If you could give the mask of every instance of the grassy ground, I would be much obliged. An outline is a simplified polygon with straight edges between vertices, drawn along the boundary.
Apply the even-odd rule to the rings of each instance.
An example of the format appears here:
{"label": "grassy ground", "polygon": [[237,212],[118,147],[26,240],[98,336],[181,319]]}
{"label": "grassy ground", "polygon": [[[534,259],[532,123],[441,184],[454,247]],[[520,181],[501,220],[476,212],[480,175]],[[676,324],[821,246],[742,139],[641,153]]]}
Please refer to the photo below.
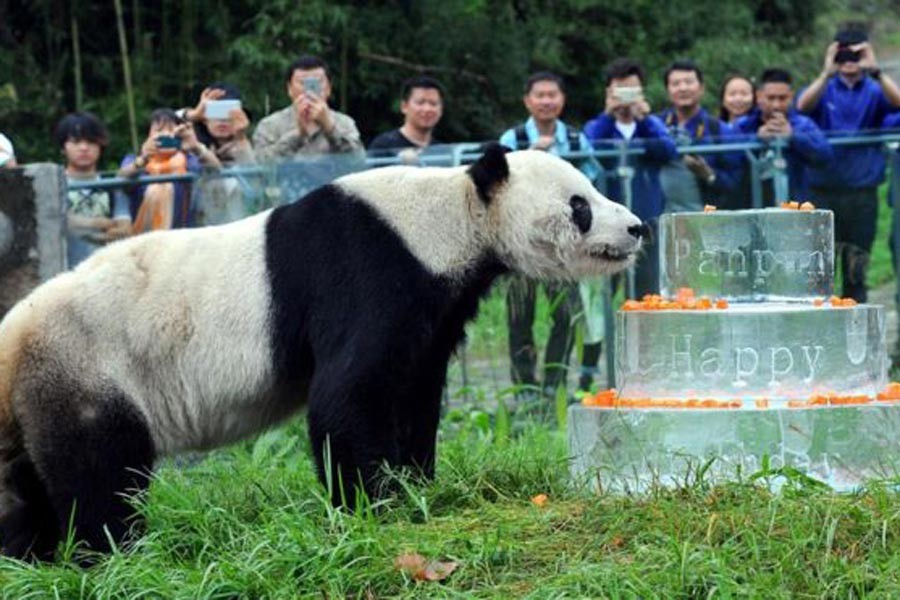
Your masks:
{"label": "grassy ground", "polygon": [[[396,598],[567,598],[571,597],[674,598],[807,598],[898,597],[900,593],[900,512],[894,495],[878,489],[862,495],[839,495],[800,484],[777,495],[746,482],[714,487],[699,482],[679,490],[658,490],[640,498],[598,495],[568,483],[564,436],[554,427],[528,426],[510,438],[497,425],[466,418],[445,420],[436,482],[425,487],[409,483],[401,497],[355,515],[332,510],[323,499],[309,461],[302,421],[272,433],[254,443],[222,451],[188,468],[163,467],[142,509],[148,520],[147,531],[132,550],[114,554],[86,571],[67,563],[37,567],[0,561],[0,590],[3,598]],[[405,551],[459,563],[455,572],[442,582],[418,582],[394,568],[394,559]],[[542,492],[550,497],[543,509],[532,504],[529,498]]]}

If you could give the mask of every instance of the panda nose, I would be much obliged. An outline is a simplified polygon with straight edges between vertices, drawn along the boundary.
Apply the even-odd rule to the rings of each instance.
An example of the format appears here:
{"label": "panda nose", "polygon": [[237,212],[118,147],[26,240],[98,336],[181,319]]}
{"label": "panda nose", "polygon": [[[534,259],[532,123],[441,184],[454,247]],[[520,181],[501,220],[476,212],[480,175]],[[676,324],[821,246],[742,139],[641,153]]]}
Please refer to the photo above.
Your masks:
{"label": "panda nose", "polygon": [[634,237],[639,239],[643,237],[645,238],[649,236],[650,232],[649,226],[645,222],[640,224],[631,226],[627,229],[628,233]]}

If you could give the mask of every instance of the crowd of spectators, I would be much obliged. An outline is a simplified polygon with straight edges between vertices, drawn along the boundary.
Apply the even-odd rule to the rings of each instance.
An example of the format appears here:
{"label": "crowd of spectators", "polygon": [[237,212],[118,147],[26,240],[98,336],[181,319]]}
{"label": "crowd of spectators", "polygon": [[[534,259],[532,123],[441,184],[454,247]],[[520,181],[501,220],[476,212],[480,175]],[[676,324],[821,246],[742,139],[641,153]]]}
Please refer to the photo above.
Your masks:
{"label": "crowd of spectators", "polygon": [[[842,27],[828,47],[820,76],[795,95],[794,77],[783,68],[767,68],[757,80],[745,74],[731,74],[721,84],[716,115],[703,108],[706,84],[702,67],[690,60],[676,60],[662,74],[668,103],[654,111],[645,97],[646,73],[638,62],[620,57],[606,66],[603,108],[581,128],[562,119],[566,100],[566,82],[557,74],[541,71],[528,78],[523,88],[526,119],[504,131],[498,141],[512,150],[530,148],[562,155],[583,152],[571,159],[599,190],[615,201],[626,203],[649,227],[647,248],[635,268],[632,293],[638,296],[658,291],[657,221],[663,213],[702,210],[705,204],[736,210],[752,206],[750,163],[744,151],[693,153],[685,147],[757,140],[765,145],[755,160],[784,159],[791,200],[810,201],[835,213],[836,247],[843,275],[843,296],[866,301],[865,281],[878,211],[876,188],[885,178],[885,155],[881,145],[833,146],[828,137],[900,127],[900,88],[878,65],[874,49],[862,28]],[[327,64],[316,56],[301,56],[283,74],[289,105],[261,119],[255,126],[237,87],[223,80],[207,85],[194,106],[179,109],[159,108],[149,115],[147,135],[138,152],[123,157],[118,174],[123,177],[188,174],[271,161],[301,161],[327,154],[364,156],[367,151],[353,118],[328,106],[333,86]],[[174,181],[149,181],[114,192],[81,188],[69,192],[69,265],[75,265],[101,244],[149,230],[228,222],[244,215],[247,191],[238,177],[184,178]],[[603,282],[543,285],[552,307],[552,325],[540,383],[535,374],[537,359],[532,329],[539,286],[525,278],[510,281],[507,300],[513,381],[553,389],[564,380],[573,342],[572,323],[582,322],[585,342],[579,386],[587,389],[596,374],[603,328],[596,309]],[[414,164],[439,141],[433,136],[445,109],[445,90],[439,81],[426,75],[404,81],[399,98],[403,124],[372,139],[367,154]],[[55,128],[69,180],[90,181],[99,178],[98,164],[108,143],[108,132],[99,117],[82,111],[64,117]],[[623,145],[642,147],[642,152],[598,160],[582,151]],[[774,177],[762,179],[762,205],[771,206],[788,198],[778,197]],[[0,132],[0,168],[17,166],[11,141]]]}

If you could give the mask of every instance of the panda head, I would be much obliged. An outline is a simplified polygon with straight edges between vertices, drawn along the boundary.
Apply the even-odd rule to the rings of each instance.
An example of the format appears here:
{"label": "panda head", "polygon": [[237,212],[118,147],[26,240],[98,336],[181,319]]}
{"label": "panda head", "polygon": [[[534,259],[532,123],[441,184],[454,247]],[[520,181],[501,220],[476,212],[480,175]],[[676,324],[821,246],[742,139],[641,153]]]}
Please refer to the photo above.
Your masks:
{"label": "panda head", "polygon": [[510,153],[500,145],[493,144],[487,147],[483,156],[468,169],[488,230],[494,253],[511,269],[530,277],[569,280],[616,272],[631,265],[641,245],[641,237],[645,230],[640,220],[625,208],[604,197],[579,170],[566,161],[545,152],[528,150]]}

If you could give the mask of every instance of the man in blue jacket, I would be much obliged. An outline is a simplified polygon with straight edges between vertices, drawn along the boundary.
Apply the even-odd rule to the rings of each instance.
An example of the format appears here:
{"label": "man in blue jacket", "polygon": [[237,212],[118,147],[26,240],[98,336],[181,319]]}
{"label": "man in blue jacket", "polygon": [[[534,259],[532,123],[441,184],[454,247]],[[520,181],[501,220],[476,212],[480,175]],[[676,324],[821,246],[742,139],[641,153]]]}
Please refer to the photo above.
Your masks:
{"label": "man in blue jacket", "polygon": [[[848,28],[838,32],[833,43],[828,48],[822,73],[798,96],[797,109],[810,116],[825,133],[857,134],[879,128],[886,115],[900,107],[900,89],[887,73],[880,71],[874,51],[863,28]],[[867,297],[866,278],[870,253],[875,234],[877,217],[877,186],[884,181],[885,161],[880,145],[841,147],[835,149],[835,164],[841,168],[819,168],[810,171],[811,191],[819,207],[831,209],[835,216],[835,241],[840,254],[844,285],[843,295],[864,303]]]}
{"label": "man in blue jacket", "polygon": [[[638,63],[629,59],[621,58],[612,62],[606,69],[605,110],[585,125],[584,133],[595,147],[622,141],[643,148],[643,155],[629,157],[628,161],[634,172],[631,184],[632,211],[653,229],[645,246],[645,251],[635,267],[635,295],[640,297],[647,293],[657,293],[659,288],[658,265],[659,261],[656,240],[656,222],[664,208],[665,201],[659,178],[659,168],[677,155],[674,141],[670,138],[662,121],[650,114],[650,106],[643,97],[644,71]],[[613,200],[624,202],[625,196],[618,178],[608,181],[607,194]],[[607,169],[614,169],[619,166],[617,159],[605,159],[603,166]]]}
{"label": "man in blue jacket", "polygon": [[[739,152],[706,154],[683,154],[661,168],[660,177],[665,198],[665,212],[699,211],[707,204],[719,205],[722,199],[731,195],[739,183],[743,164],[743,155]],[[731,126],[714,116],[709,115],[701,105],[704,89],[703,73],[697,64],[690,60],[679,60],[672,63],[665,72],[664,81],[671,105],[658,115],[666,126],[670,135],[678,145],[713,144],[734,141],[734,133]]]}
{"label": "man in blue jacket", "polygon": [[[830,165],[833,159],[833,150],[821,130],[811,119],[800,114],[792,108],[793,93],[791,74],[785,70],[774,68],[764,71],[760,79],[760,85],[757,95],[757,108],[737,121],[735,126],[739,133],[756,136],[762,141],[768,142],[780,138],[787,138],[784,154],[787,164],[790,198],[774,198],[773,185],[764,185],[763,190],[763,204],[768,207],[787,200],[804,201],[811,200],[807,173],[810,168]],[[750,190],[744,190],[746,201],[745,206],[750,207]]]}

